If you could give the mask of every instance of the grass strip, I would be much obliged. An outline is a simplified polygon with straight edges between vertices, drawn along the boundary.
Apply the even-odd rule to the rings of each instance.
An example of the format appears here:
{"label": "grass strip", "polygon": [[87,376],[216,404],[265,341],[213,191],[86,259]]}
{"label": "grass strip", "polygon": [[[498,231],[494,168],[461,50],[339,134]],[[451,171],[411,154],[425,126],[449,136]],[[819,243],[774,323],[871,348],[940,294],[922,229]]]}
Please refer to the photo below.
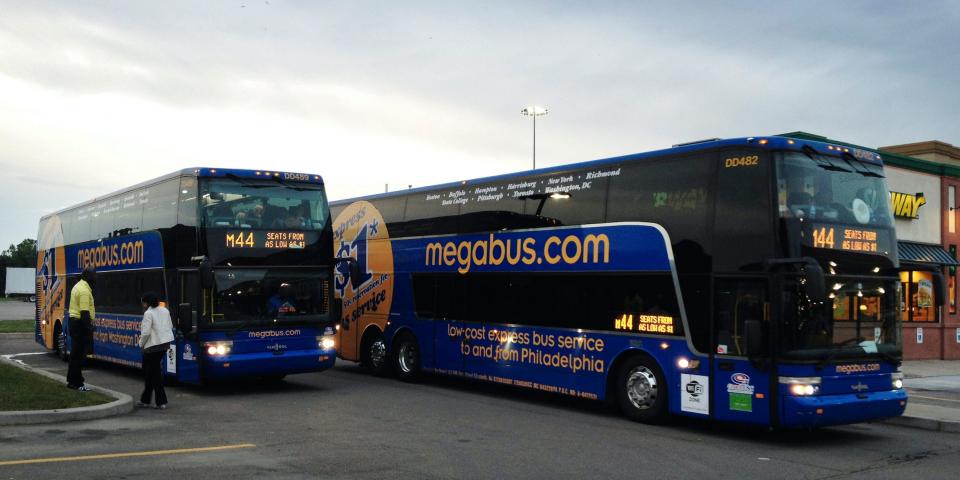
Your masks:
{"label": "grass strip", "polygon": [[64,384],[17,367],[0,362],[0,411],[15,411],[61,409],[97,405],[114,401],[112,397],[93,391],[81,392],[67,388]]}
{"label": "grass strip", "polygon": [[35,320],[31,319],[25,320],[0,320],[0,333],[31,333],[35,331]]}

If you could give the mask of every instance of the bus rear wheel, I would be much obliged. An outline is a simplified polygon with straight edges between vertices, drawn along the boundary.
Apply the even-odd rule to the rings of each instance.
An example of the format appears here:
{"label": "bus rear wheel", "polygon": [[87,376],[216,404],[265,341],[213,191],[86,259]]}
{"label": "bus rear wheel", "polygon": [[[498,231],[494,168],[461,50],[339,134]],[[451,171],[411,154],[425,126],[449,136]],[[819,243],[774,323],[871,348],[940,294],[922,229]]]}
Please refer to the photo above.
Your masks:
{"label": "bus rear wheel", "polygon": [[67,361],[68,357],[66,345],[66,337],[59,322],[55,324],[53,335],[54,335],[54,352],[62,361]]}
{"label": "bus rear wheel", "polygon": [[662,423],[666,420],[667,412],[667,394],[666,383],[662,373],[656,363],[648,357],[638,356],[627,360],[619,369],[616,385],[616,393],[619,406],[624,415],[635,421],[654,424]]}
{"label": "bus rear wheel", "polygon": [[408,332],[402,332],[394,343],[393,356],[393,361],[396,373],[399,379],[406,382],[411,382],[416,381],[420,378],[421,372],[421,356],[419,346],[415,336]]}
{"label": "bus rear wheel", "polygon": [[372,373],[379,376],[386,375],[387,371],[388,359],[386,344],[381,334],[377,332],[375,333],[370,333],[366,335],[362,344],[361,361],[361,365],[368,369]]}

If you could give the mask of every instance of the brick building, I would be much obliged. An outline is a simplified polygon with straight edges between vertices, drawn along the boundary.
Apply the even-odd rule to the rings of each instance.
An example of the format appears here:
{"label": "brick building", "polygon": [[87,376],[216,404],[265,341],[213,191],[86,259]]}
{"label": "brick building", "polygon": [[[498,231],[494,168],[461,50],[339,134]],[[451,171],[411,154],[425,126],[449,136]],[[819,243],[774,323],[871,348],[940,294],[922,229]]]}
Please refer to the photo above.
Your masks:
{"label": "brick building", "polygon": [[[947,298],[938,303],[939,312],[930,317],[920,315],[908,320],[904,319],[904,352],[907,359],[960,359],[960,315],[958,309],[957,267],[946,262],[957,257],[957,251],[960,240],[957,209],[960,205],[958,194],[960,187],[960,148],[940,141],[928,141],[918,143],[881,147],[879,151],[894,172],[894,168],[929,178],[936,178],[938,182],[930,184],[928,191],[937,190],[934,195],[926,198],[926,204],[935,207],[924,214],[938,219],[926,226],[925,238],[930,245],[939,245],[951,258],[944,260],[942,271],[946,284],[944,288]],[[898,183],[888,176],[888,186],[893,191],[897,190]],[[897,227],[898,240],[902,236],[899,221]],[[900,276],[905,280],[903,271]]]}

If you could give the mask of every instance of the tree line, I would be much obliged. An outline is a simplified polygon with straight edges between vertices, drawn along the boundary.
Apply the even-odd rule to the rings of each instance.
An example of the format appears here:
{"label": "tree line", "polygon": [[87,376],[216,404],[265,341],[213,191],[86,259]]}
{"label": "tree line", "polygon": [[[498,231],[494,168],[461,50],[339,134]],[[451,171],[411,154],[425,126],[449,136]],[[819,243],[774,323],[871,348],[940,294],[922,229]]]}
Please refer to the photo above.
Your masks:
{"label": "tree line", "polygon": [[35,268],[37,260],[37,244],[36,240],[27,238],[15,245],[11,244],[9,248],[0,252],[0,296],[2,296],[6,286],[6,268],[10,267]]}

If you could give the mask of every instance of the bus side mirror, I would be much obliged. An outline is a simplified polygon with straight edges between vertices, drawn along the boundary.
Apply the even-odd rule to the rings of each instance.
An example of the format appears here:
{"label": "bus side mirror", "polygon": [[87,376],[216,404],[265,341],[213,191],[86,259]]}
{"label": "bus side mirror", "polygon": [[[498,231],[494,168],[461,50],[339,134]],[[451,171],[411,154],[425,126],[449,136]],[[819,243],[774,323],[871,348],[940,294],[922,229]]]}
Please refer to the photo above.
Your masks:
{"label": "bus side mirror", "polygon": [[746,351],[745,353],[749,356],[755,356],[764,354],[766,351],[763,330],[763,324],[758,320],[746,320],[744,323],[744,336]]}
{"label": "bus side mirror", "polygon": [[349,263],[350,275],[352,287],[355,289],[360,288],[362,272],[360,271],[359,264],[356,260],[352,259]]}
{"label": "bus side mirror", "polygon": [[191,333],[197,330],[197,324],[196,313],[193,309],[191,304],[187,303],[182,303],[178,305],[178,328],[185,333]]}
{"label": "bus side mirror", "polygon": [[202,288],[208,289],[213,287],[214,281],[213,270],[212,266],[208,260],[203,260],[199,266],[199,270],[200,280]]}
{"label": "bus side mirror", "polygon": [[342,299],[336,298],[333,303],[334,307],[334,317],[336,322],[340,325],[343,330],[349,330],[349,322],[343,318],[343,304]]}
{"label": "bus side mirror", "polygon": [[362,273],[360,270],[359,264],[356,259],[349,257],[339,257],[335,259],[339,263],[346,263],[348,268],[351,284],[354,289],[359,288]]}
{"label": "bus side mirror", "polygon": [[805,290],[813,302],[818,303],[822,303],[826,301],[826,290],[824,274],[822,267],[814,261],[812,261],[805,264],[806,277]]}

